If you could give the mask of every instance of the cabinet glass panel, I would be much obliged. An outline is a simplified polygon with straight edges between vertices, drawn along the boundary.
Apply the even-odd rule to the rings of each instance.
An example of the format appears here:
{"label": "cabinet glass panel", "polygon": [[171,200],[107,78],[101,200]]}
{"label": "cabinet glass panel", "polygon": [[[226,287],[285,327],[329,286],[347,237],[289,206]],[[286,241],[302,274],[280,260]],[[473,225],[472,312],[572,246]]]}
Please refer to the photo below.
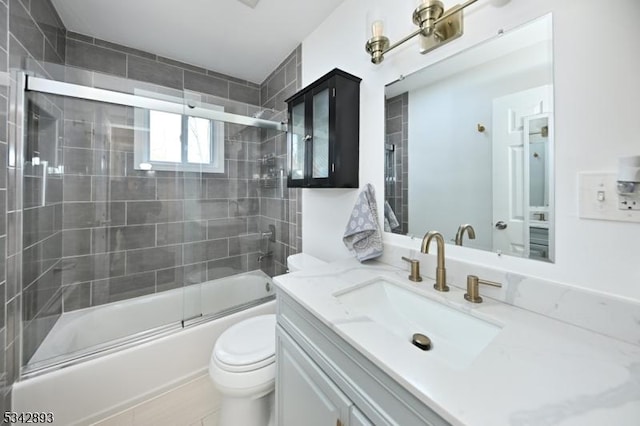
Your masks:
{"label": "cabinet glass panel", "polygon": [[290,159],[291,163],[290,167],[291,175],[291,179],[304,179],[304,173],[305,141],[304,103],[300,103],[292,108],[292,130],[290,134],[291,140],[291,145]]}
{"label": "cabinet glass panel", "polygon": [[329,175],[329,89],[326,89],[313,96],[313,151],[312,178],[327,178]]}

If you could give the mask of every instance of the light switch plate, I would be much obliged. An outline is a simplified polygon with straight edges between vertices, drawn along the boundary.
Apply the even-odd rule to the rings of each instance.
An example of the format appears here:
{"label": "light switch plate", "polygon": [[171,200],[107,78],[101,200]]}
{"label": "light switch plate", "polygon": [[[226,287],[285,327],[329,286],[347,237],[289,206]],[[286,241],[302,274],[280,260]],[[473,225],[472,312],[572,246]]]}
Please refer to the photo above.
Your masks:
{"label": "light switch plate", "polygon": [[640,211],[636,210],[624,210],[620,209],[621,198],[617,192],[617,175],[614,173],[598,173],[582,172],[578,174],[579,198],[579,217],[585,219],[590,219],[631,222],[640,222]]}

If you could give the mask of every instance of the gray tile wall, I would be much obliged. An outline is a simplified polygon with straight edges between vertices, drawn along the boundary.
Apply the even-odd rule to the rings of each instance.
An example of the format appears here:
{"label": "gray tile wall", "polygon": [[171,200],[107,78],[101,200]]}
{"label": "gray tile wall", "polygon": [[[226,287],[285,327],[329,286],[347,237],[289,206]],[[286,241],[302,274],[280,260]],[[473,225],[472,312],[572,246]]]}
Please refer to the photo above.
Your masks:
{"label": "gray tile wall", "polygon": [[[60,274],[55,271],[61,256],[61,180],[53,176],[47,182],[47,194],[42,204],[42,167],[23,170],[20,156],[16,157],[16,133],[23,123],[15,123],[14,117],[7,114],[10,96],[9,87],[4,83],[0,87],[0,249],[6,259],[0,268],[0,342],[5,350],[0,350],[0,375],[1,379],[0,412],[11,409],[11,387],[19,375],[21,347],[24,343],[24,354],[28,354],[46,334],[61,312]],[[3,81],[9,81],[8,68],[26,69],[28,59],[61,64],[65,62],[66,48],[66,31],[50,0],[33,1],[11,0],[0,0],[0,73]],[[56,155],[54,151],[43,150],[40,154],[44,161]],[[23,215],[33,225],[22,233]],[[11,81],[12,97],[15,92],[15,81]],[[46,74],[46,70],[40,67],[39,72]]]}
{"label": "gray tile wall", "polygon": [[143,51],[112,43],[72,32],[67,32],[66,65],[146,82],[161,86],[180,90],[184,89],[256,106],[260,106],[260,85],[244,80],[239,79]]}
{"label": "gray tile wall", "polygon": [[392,230],[394,233],[405,234],[408,232],[408,124],[408,93],[405,92],[392,98],[386,99],[385,110],[386,117],[385,130],[386,144],[391,145],[395,145],[395,173],[396,179],[395,183],[387,181],[385,184],[385,198],[389,203],[396,216],[397,219],[401,226]]}
{"label": "gray tile wall", "polygon": [[[272,275],[277,275],[286,272],[286,259],[288,255],[297,253],[302,251],[302,236],[301,232],[302,204],[301,188],[286,188],[287,160],[287,139],[285,133],[277,133],[269,131],[262,131],[261,156],[276,155],[277,170],[283,170],[283,183],[278,179],[274,188],[263,188],[261,192],[260,205],[260,217],[261,229],[266,229],[270,223],[276,226],[276,242],[273,246],[273,256],[262,261],[260,267],[266,272]],[[283,101],[301,89],[301,46],[298,46],[265,80],[260,86],[261,106],[267,109],[268,117],[273,120],[285,121],[287,117],[287,104]]]}
{"label": "gray tile wall", "polygon": [[[259,236],[260,190],[256,176],[261,137],[260,129],[225,123],[225,170],[223,174],[152,171],[135,170],[133,166],[134,132],[134,109],[82,100],[65,99],[64,140],[65,173],[63,183],[62,279],[64,311],[70,311],[202,282],[256,269],[260,246]],[[167,70],[180,74],[180,81],[189,73],[198,75],[203,85],[199,94],[207,103],[223,104],[227,110],[247,115],[258,112],[258,105],[233,100],[233,85],[243,85],[259,96],[259,89],[249,83],[210,72],[197,72],[173,62],[166,65],[153,55],[93,39],[91,43],[77,40],[83,36],[72,34],[67,47],[69,64],[81,64],[74,56],[80,43],[84,52],[109,50],[126,56],[126,76],[158,84],[158,91],[176,87]],[[209,95],[201,91],[213,93],[212,81],[219,87],[226,85],[225,98]],[[95,64],[81,63],[104,72],[110,70]],[[152,61],[157,61],[155,65],[139,65]],[[187,76],[182,89],[190,84]],[[122,84],[121,80],[110,84]]]}

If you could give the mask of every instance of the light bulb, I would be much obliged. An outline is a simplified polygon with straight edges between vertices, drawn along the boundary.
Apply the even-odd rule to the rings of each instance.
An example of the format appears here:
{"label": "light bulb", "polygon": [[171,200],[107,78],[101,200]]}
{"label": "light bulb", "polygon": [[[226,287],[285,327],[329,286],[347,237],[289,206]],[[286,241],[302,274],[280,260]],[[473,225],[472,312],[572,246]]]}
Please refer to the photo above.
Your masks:
{"label": "light bulb", "polygon": [[374,37],[378,37],[383,36],[384,30],[384,21],[380,20],[377,20],[372,23],[372,28],[371,26],[372,32],[372,36]]}

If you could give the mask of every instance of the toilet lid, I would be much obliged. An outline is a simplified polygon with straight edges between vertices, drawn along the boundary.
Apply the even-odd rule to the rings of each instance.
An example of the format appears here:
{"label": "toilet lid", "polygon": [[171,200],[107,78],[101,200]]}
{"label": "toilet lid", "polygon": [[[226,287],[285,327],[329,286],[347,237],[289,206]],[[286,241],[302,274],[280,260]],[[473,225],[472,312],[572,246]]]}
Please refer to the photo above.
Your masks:
{"label": "toilet lid", "polygon": [[276,318],[274,314],[258,316],[244,320],[230,327],[222,333],[215,344],[213,354],[217,362],[224,368],[230,371],[246,371],[256,369],[274,362],[275,354],[275,334]]}

